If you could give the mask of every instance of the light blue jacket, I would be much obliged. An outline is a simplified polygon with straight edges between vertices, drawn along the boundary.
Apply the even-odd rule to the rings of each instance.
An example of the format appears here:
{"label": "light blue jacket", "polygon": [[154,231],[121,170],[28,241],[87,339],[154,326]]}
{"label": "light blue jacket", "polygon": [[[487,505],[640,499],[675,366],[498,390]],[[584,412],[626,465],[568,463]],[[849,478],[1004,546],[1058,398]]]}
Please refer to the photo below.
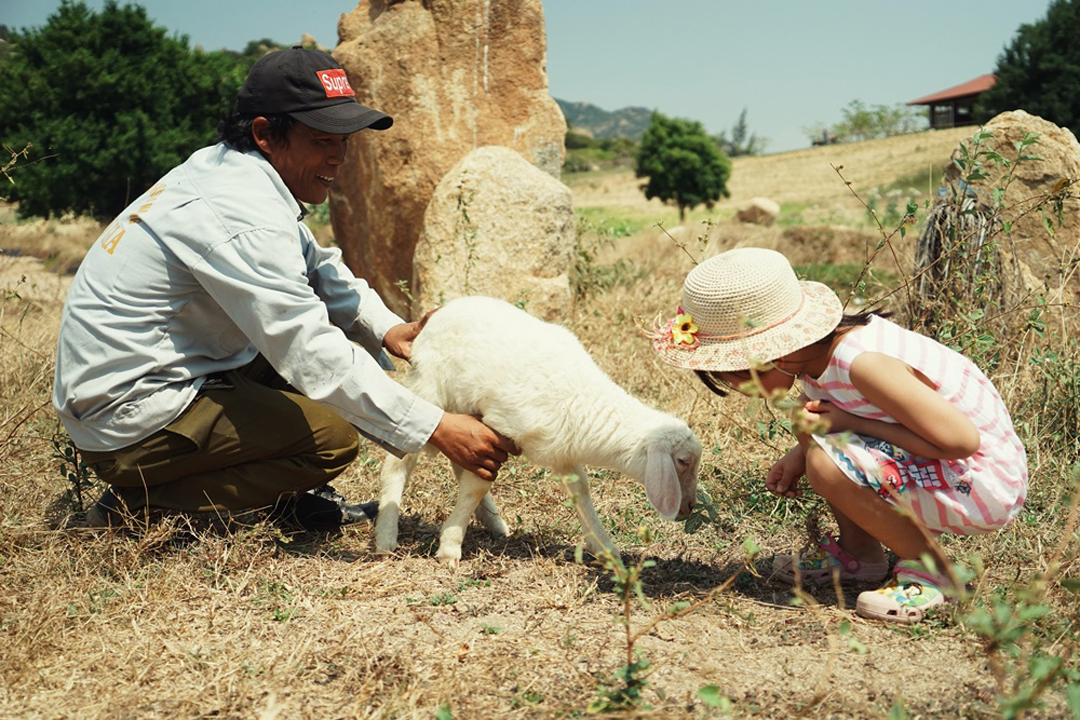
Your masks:
{"label": "light blue jacket", "polygon": [[68,294],[59,334],[53,403],[75,445],[83,450],[108,451],[128,446],[165,427],[187,407],[208,374],[238,368],[262,353],[283,378],[310,399],[326,404],[380,445],[398,453],[419,451],[442,418],[442,411],[387,377],[376,358],[384,357],[380,342],[389,328],[404,321],[385,306],[379,296],[340,261],[340,250],[321,248],[301,219],[302,209],[271,165],[258,152],[240,153],[221,144],[197,151],[133,203],[98,237],[82,262]]}

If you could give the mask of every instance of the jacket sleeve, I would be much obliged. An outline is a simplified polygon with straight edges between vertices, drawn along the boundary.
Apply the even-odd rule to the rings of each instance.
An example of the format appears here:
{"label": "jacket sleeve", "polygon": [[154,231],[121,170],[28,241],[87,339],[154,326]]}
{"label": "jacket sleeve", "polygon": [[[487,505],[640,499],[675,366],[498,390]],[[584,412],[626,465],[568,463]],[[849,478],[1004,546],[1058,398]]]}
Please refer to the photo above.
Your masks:
{"label": "jacket sleeve", "polygon": [[358,343],[376,359],[384,369],[395,369],[382,347],[383,337],[390,328],[405,321],[386,307],[380,296],[361,278],[356,277],[341,259],[341,251],[336,248],[324,248],[318,245],[307,226],[300,225],[302,245],[309,284],[326,306],[331,323],[340,328],[350,340]]}
{"label": "jacket sleeve", "polygon": [[[369,352],[380,347],[381,339],[388,328],[400,321],[364,282],[352,276],[340,262],[331,262],[332,254],[318,254],[321,260],[311,269],[294,232],[262,228],[239,234],[216,246],[191,268],[200,283],[282,377],[307,397],[332,407],[361,432],[395,454],[420,451],[442,418],[442,410],[422,399],[389,378]],[[350,341],[347,332],[365,341],[366,352]]]}

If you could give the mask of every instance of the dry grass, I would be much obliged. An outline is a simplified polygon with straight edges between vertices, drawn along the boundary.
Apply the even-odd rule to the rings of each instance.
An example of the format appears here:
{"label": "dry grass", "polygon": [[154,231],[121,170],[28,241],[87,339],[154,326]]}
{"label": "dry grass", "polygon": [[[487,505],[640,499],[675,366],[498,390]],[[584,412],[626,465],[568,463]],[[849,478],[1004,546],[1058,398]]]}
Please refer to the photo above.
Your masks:
{"label": "dry grass", "polygon": [[[337,536],[284,536],[265,525],[224,536],[166,523],[141,536],[56,528],[67,489],[49,440],[58,426],[48,404],[55,333],[67,280],[31,267],[27,259],[0,258],[0,286],[7,290],[0,337],[0,589],[0,718],[432,718],[445,703],[454,718],[577,717],[626,657],[619,603],[607,570],[573,562],[579,527],[557,481],[520,462],[508,464],[493,489],[514,534],[496,541],[474,527],[466,537],[462,567],[454,573],[433,560],[439,525],[448,512],[452,489],[445,464],[423,460],[406,497],[397,557],[375,557],[368,528],[352,528]],[[597,509],[629,559],[652,558],[642,583],[651,608],[636,606],[633,623],[638,628],[676,601],[702,598],[740,571],[733,586],[688,615],[658,624],[635,648],[653,664],[644,698],[653,708],[625,714],[670,718],[720,717],[696,692],[712,684],[733,701],[732,717],[883,717],[899,702],[910,717],[995,717],[998,687],[981,643],[950,613],[915,629],[865,622],[852,614],[856,589],[817,591],[808,606],[793,606],[791,589],[768,579],[768,557],[802,543],[813,501],[780,501],[760,491],[763,472],[790,441],[758,435],[768,411],[745,399],[718,400],[686,376],[655,361],[633,320],[671,306],[692,260],[653,229],[609,246],[597,264],[628,258],[633,263],[610,288],[591,291],[567,323],[616,381],[643,399],[687,418],[707,448],[700,480],[720,508],[720,520],[691,535],[651,513],[642,488],[602,471],[594,481]],[[1069,499],[1062,457],[1035,452],[1030,506],[1018,521],[997,535],[946,541],[953,556],[980,555],[986,567],[978,598],[998,589],[1011,592],[1047,568],[1048,557],[1062,541],[1070,544],[1063,573],[1078,575],[1076,538],[1062,536]],[[873,237],[854,230],[741,229],[725,224],[710,231],[713,246],[750,242],[783,247],[798,262],[861,262]],[[336,485],[351,498],[375,497],[380,456],[372,447]],[[1076,645],[1076,597],[1057,587],[1046,600],[1067,629],[1046,642],[1061,655]],[[743,168],[745,187],[756,187],[750,167],[771,166],[792,185],[818,188],[819,182],[780,167],[813,151],[764,158]],[[1030,717],[1069,717],[1060,685]],[[1016,402],[1031,395],[1028,369],[1005,387]],[[745,573],[743,543],[751,538],[763,549]],[[642,546],[636,530],[644,523],[656,539]]]}
{"label": "dry grass", "polygon": [[[835,168],[841,168],[847,181],[864,197],[897,186],[911,197],[923,199],[936,192],[936,183],[929,187],[925,179],[932,172],[939,174],[959,140],[971,134],[970,128],[954,128],[856,143],[816,147],[783,153],[735,158],[729,188],[732,196],[718,203],[712,211],[699,208],[688,213],[687,225],[695,226],[706,218],[729,219],[740,206],[755,197],[767,197],[780,204],[783,210],[781,221],[796,215],[802,224],[867,226],[865,209],[853,200],[850,190],[838,177]],[[649,226],[661,220],[669,229],[678,223],[678,211],[662,204],[659,200],[645,201],[639,188],[641,181],[629,170],[574,175],[566,179],[574,191],[575,207],[594,217],[618,217]]]}

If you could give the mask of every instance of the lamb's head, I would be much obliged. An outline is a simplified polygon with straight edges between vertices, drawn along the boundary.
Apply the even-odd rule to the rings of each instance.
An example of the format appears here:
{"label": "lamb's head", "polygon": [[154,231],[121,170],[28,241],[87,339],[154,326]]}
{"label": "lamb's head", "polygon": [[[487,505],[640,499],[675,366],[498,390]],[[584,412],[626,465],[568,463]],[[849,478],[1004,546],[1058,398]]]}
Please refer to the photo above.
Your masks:
{"label": "lamb's head", "polygon": [[643,482],[648,498],[660,515],[669,520],[684,520],[689,516],[696,502],[697,478],[701,455],[701,444],[683,420],[668,416],[663,422],[649,431],[635,452],[631,465],[631,474]]}

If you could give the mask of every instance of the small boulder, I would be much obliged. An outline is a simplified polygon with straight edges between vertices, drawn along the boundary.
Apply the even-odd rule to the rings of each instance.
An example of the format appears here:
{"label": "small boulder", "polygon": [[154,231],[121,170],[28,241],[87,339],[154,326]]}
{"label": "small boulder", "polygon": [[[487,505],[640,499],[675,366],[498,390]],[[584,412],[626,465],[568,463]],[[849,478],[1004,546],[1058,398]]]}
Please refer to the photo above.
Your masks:
{"label": "small boulder", "polygon": [[741,222],[766,226],[771,226],[780,214],[780,205],[771,199],[760,197],[755,197],[737,210],[736,219]]}
{"label": "small boulder", "polygon": [[502,146],[487,146],[468,153],[438,182],[424,216],[423,225],[414,253],[411,289],[413,297],[412,316],[417,316],[453,298],[466,295],[490,295],[518,304],[533,314],[548,320],[565,318],[574,301],[569,276],[575,239],[575,222],[570,189],[523,158],[518,152]]}

